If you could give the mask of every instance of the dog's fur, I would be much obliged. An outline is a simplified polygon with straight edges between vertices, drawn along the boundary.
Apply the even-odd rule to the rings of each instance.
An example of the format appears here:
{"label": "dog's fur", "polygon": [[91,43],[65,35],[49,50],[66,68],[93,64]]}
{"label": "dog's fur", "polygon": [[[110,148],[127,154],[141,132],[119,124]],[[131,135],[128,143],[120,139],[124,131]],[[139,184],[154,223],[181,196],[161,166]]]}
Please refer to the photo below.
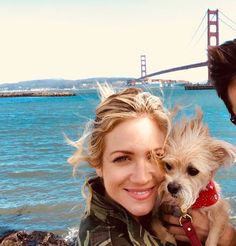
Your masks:
{"label": "dog's fur", "polygon": [[[207,126],[203,124],[202,117],[202,111],[198,109],[195,117],[191,119],[185,119],[175,124],[167,142],[164,156],[161,161],[166,172],[164,181],[159,188],[159,194],[161,198],[161,203],[165,203],[169,205],[177,206],[181,209],[189,209],[195,202],[199,195],[200,191],[204,190],[210,180],[211,180],[218,169],[223,166],[228,166],[235,161],[236,151],[236,147],[224,141],[221,141],[210,136]],[[204,213],[209,218],[210,224],[210,229],[205,246],[216,246],[218,241],[224,230],[229,218],[229,206],[227,202],[220,198],[213,206],[199,208],[200,212]],[[154,230],[161,239],[174,242],[173,236],[165,234],[168,232],[157,222],[153,222]],[[169,190],[167,185],[177,187],[173,195]],[[218,184],[215,185],[219,194],[220,188]]]}

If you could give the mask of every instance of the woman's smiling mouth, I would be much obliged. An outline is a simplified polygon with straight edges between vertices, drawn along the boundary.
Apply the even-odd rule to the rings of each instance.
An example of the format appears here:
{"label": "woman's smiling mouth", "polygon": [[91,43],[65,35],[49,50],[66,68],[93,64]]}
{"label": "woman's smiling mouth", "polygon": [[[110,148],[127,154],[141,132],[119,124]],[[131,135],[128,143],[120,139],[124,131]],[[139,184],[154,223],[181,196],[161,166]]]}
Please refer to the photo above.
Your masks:
{"label": "woman's smiling mouth", "polygon": [[146,189],[126,189],[124,190],[128,192],[128,195],[137,200],[143,200],[147,199],[152,195],[154,191],[154,187]]}

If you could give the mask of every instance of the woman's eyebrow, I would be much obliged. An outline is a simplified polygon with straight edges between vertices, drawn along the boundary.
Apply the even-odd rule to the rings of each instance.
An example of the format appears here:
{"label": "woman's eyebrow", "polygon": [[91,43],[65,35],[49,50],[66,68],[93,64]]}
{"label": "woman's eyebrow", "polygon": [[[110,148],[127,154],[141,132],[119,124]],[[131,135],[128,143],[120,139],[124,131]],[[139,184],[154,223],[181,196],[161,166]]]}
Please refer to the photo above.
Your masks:
{"label": "woman's eyebrow", "polygon": [[133,152],[125,150],[116,150],[110,153],[112,154],[110,155],[118,153],[129,154],[133,154]]}

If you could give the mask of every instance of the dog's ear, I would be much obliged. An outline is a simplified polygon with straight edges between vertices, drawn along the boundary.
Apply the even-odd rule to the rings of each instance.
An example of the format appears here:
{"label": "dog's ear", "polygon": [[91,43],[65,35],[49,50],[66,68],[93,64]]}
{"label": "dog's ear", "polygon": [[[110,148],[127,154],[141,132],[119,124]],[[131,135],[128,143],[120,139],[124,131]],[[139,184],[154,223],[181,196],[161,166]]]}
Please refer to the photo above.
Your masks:
{"label": "dog's ear", "polygon": [[203,113],[200,107],[196,107],[195,111],[196,111],[195,121],[199,124],[201,124],[203,117]]}
{"label": "dog's ear", "polygon": [[198,132],[199,135],[205,135],[205,136],[209,135],[209,133],[208,126],[203,123],[203,113],[200,107],[198,107],[195,109],[196,113],[195,117],[193,118],[189,121],[190,127],[191,130],[197,132]]}
{"label": "dog's ear", "polygon": [[217,162],[219,167],[223,165],[224,166],[228,166],[232,164],[236,161],[236,146],[233,145],[227,142],[220,140],[213,139],[213,144],[210,144],[210,149],[213,155],[214,161]]}

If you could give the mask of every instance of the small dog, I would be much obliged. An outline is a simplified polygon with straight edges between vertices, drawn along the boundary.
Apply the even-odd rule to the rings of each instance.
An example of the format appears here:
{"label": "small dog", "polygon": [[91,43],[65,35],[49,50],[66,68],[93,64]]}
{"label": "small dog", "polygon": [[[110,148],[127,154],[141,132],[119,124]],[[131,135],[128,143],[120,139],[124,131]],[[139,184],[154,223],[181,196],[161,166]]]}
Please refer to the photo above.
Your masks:
{"label": "small dog", "polygon": [[[159,194],[161,198],[161,204],[165,204],[180,208],[183,213],[187,213],[188,209],[198,209],[209,218],[210,224],[209,233],[205,245],[208,246],[216,246],[219,239],[226,226],[229,219],[229,206],[227,202],[221,199],[219,194],[220,188],[218,184],[213,179],[214,175],[219,168],[223,166],[228,166],[235,161],[236,153],[236,148],[232,145],[224,141],[218,140],[210,136],[207,126],[202,123],[202,111],[198,109],[194,118],[190,119],[184,119],[174,125],[167,142],[164,155],[161,159],[161,163],[164,167],[165,173],[165,179],[159,188]],[[152,224],[154,232],[163,240],[168,240],[175,243],[174,237],[168,233],[165,228],[161,228],[160,223],[154,220]]]}

